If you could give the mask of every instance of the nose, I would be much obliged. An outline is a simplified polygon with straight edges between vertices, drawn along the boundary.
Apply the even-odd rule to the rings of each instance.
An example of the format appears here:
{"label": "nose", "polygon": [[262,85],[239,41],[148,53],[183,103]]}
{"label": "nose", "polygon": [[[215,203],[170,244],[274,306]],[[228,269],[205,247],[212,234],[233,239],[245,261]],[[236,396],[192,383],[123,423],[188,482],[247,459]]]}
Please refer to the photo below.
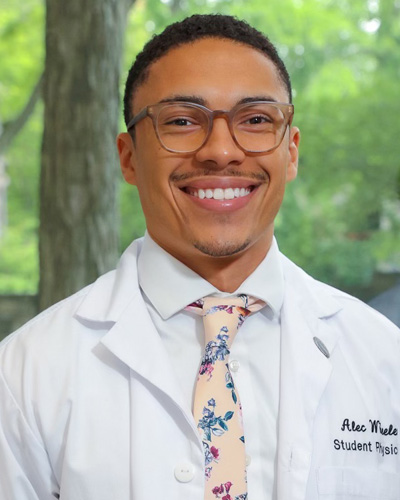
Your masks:
{"label": "nose", "polygon": [[208,166],[216,168],[224,168],[232,164],[239,164],[243,162],[246,156],[243,150],[238,147],[231,134],[227,121],[224,117],[218,117],[214,119],[211,132],[206,142],[202,147],[195,155],[197,160],[202,163],[208,163]]}

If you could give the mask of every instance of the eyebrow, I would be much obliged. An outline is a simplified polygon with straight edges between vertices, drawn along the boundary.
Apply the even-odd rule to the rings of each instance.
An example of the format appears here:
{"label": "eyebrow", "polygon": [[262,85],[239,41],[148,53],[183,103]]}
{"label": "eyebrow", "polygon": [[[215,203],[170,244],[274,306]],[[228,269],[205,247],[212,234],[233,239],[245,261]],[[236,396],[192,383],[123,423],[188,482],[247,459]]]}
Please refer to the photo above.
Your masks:
{"label": "eyebrow", "polygon": [[[173,95],[163,99],[159,103],[180,102],[187,102],[201,105],[206,106],[206,100],[200,96],[192,95]],[[257,96],[252,96],[244,97],[234,104],[236,105],[248,103],[260,101],[279,102],[275,98],[269,95],[259,95]]]}
{"label": "eyebrow", "polygon": [[165,98],[160,101],[160,103],[177,102],[187,102],[201,105],[205,106],[206,104],[206,100],[198,96],[192,95],[172,95],[172,96]]}
{"label": "eyebrow", "polygon": [[254,102],[259,101],[278,102],[277,99],[276,99],[271,96],[265,95],[261,95],[263,96],[256,96],[246,97],[237,102],[237,104],[241,104]]}

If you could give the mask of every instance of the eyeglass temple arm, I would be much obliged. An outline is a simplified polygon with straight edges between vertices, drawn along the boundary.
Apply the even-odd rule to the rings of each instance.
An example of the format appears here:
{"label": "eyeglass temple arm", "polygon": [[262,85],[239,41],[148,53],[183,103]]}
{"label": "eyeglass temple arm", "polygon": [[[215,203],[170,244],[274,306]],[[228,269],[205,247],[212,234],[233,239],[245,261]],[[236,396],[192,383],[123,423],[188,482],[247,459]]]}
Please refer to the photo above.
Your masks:
{"label": "eyeglass temple arm", "polygon": [[290,115],[288,121],[288,126],[291,126],[293,121],[294,115],[294,107],[293,104],[290,112]]}
{"label": "eyeglass temple arm", "polygon": [[138,122],[147,116],[148,112],[148,108],[147,107],[143,109],[138,113],[138,114],[131,119],[127,125],[127,129],[128,131],[134,127]]}

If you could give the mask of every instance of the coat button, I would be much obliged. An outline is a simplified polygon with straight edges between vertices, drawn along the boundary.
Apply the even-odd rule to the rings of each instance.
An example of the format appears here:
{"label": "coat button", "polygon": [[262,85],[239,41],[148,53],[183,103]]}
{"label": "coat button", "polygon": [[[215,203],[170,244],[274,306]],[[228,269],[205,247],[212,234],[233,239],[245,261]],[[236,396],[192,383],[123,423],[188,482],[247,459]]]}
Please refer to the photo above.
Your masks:
{"label": "coat button", "polygon": [[174,474],[176,479],[180,482],[184,483],[189,482],[194,478],[194,468],[192,464],[185,462],[184,462],[177,464],[177,465],[174,470]]}
{"label": "coat button", "polygon": [[229,367],[232,372],[237,372],[239,370],[240,366],[240,362],[237,360],[231,360],[229,363]]}

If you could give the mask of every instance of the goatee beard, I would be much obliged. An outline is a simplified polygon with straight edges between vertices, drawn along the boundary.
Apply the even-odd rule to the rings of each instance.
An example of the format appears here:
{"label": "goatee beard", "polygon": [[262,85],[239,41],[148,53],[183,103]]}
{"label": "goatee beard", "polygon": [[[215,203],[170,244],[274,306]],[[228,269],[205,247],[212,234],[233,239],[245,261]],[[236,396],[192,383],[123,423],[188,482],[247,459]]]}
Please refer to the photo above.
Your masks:
{"label": "goatee beard", "polygon": [[226,242],[222,244],[218,244],[217,242],[209,243],[198,242],[194,242],[194,247],[204,254],[213,257],[228,257],[233,256],[239,253],[247,248],[250,244],[250,240],[247,240],[240,244],[233,242]]}

